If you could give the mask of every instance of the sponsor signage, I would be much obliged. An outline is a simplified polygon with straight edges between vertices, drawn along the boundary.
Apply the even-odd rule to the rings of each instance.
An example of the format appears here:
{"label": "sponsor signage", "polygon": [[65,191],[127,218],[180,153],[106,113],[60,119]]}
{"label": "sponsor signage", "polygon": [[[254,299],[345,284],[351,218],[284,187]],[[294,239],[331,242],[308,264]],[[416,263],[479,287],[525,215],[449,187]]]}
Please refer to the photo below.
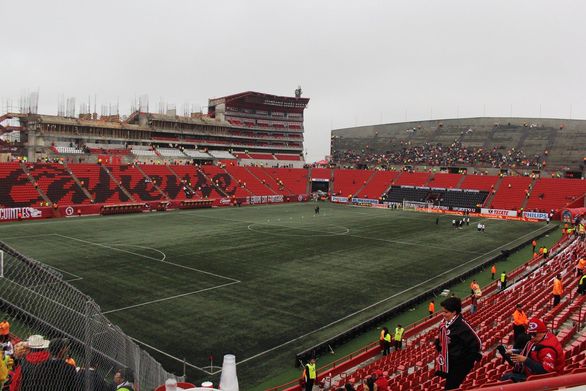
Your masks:
{"label": "sponsor signage", "polygon": [[485,214],[499,216],[512,217],[516,217],[518,212],[509,210],[494,209],[482,208],[481,211],[482,214]]}
{"label": "sponsor signage", "polygon": [[475,212],[475,210],[474,208],[458,207],[453,207],[453,210],[457,211],[466,212]]}
{"label": "sponsor signage", "polygon": [[547,220],[548,216],[548,214],[547,213],[535,212],[524,211],[523,213],[523,217],[533,219],[543,220]]}
{"label": "sponsor signage", "polygon": [[257,204],[276,203],[280,203],[284,202],[284,198],[283,195],[271,195],[269,196],[252,196],[246,197],[246,202],[249,204]]}
{"label": "sponsor signage", "polygon": [[22,208],[0,208],[0,220],[14,220],[18,219],[20,214],[22,219],[42,218],[42,211],[35,208],[29,207],[24,207]]}
{"label": "sponsor signage", "polygon": [[332,196],[331,199],[332,202],[342,203],[346,203],[348,202],[348,198],[346,197]]}
{"label": "sponsor signage", "polygon": [[352,198],[352,202],[354,203],[361,204],[378,204],[379,202],[379,201],[374,199],[360,198]]}

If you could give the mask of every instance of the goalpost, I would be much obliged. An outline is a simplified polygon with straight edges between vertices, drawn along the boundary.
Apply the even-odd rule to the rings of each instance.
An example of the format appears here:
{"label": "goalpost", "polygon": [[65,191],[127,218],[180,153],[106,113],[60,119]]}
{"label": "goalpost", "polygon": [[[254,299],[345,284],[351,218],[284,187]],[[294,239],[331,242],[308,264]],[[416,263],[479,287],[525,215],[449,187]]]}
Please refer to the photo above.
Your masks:
{"label": "goalpost", "polygon": [[429,202],[419,202],[415,201],[403,200],[403,210],[422,211],[429,211],[433,208],[433,204]]}

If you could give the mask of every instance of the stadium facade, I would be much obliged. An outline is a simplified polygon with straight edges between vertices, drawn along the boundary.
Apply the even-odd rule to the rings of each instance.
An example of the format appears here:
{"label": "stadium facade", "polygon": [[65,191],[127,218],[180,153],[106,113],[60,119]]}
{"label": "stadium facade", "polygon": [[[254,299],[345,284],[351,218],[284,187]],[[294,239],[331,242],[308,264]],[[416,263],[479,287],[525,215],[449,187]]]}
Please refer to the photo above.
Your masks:
{"label": "stadium facade", "polygon": [[[0,134],[4,134],[3,141],[0,146],[0,161],[6,161],[16,156],[26,157],[31,162],[42,158],[66,155],[77,161],[91,161],[93,155],[102,154],[101,159],[123,162],[138,160],[170,159],[188,161],[212,161],[218,159],[235,159],[236,155],[245,163],[253,163],[259,159],[268,166],[282,166],[297,167],[303,165],[303,154],[304,112],[310,98],[301,98],[301,89],[297,89],[295,97],[286,97],[250,91],[209,100],[209,114],[193,113],[188,116],[178,116],[175,109],[162,113],[154,113],[139,108],[123,120],[119,114],[99,116],[95,113],[84,113],[74,116],[37,114],[36,112],[8,113],[0,116]],[[19,137],[7,137],[16,133]]]}

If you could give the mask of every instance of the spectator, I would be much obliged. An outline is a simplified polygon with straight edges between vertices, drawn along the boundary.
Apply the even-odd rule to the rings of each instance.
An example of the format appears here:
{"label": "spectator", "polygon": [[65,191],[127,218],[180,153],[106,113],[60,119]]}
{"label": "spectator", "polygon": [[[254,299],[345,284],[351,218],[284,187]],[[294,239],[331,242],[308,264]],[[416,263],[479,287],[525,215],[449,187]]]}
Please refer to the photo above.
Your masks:
{"label": "spectator", "polygon": [[518,342],[519,338],[525,335],[525,331],[528,324],[528,318],[525,312],[522,307],[522,304],[518,303],[515,310],[512,315],[513,319],[514,344],[516,349]]}
{"label": "spectator", "polygon": [[13,346],[10,337],[10,323],[4,319],[0,324],[0,347],[3,353],[8,356],[13,356]]}
{"label": "spectator", "polygon": [[87,368],[81,368],[77,373],[77,390],[85,390],[85,383],[89,384],[89,389],[92,391],[111,391],[111,387],[104,379],[96,370],[97,364],[97,356],[93,356],[91,359],[90,364]]}
{"label": "spectator", "polygon": [[480,360],[482,356],[480,352],[481,346],[481,341],[469,324],[462,318],[461,314],[462,304],[460,299],[456,297],[452,297],[442,301],[441,306],[443,307],[442,314],[444,319],[440,325],[439,332],[439,336],[435,342],[436,348],[439,352],[437,360],[436,375],[446,378],[445,390],[457,389],[462,383],[467,375],[473,367],[475,362]]}
{"label": "spectator", "polygon": [[470,309],[470,314],[472,315],[476,313],[477,312],[478,300],[478,296],[474,295],[476,294],[471,294],[470,297],[471,304]]}
{"label": "spectator", "polygon": [[554,334],[548,332],[545,324],[539,319],[534,318],[529,321],[527,332],[531,338],[518,355],[511,351],[511,358],[515,365],[513,371],[505,374],[500,380],[511,380],[517,382],[526,380],[527,376],[555,372],[562,375],[565,362],[564,353],[562,346]]}
{"label": "spectator", "polygon": [[560,273],[558,273],[554,279],[553,282],[553,287],[552,291],[553,299],[553,305],[554,307],[558,305],[560,303],[564,288],[563,289],[562,277]]}
{"label": "spectator", "polygon": [[26,341],[21,341],[14,346],[14,350],[12,368],[10,372],[10,378],[5,384],[5,386],[8,385],[10,391],[16,391],[20,389],[20,385],[22,366],[21,364],[30,350]]}
{"label": "spectator", "polygon": [[114,376],[114,383],[116,387],[116,391],[134,391],[133,384],[133,375],[130,369],[122,368],[117,370]]}
{"label": "spectator", "polygon": [[578,288],[577,292],[582,295],[585,295],[586,293],[586,275],[582,275],[584,276],[581,276],[579,281]]}
{"label": "spectator", "polygon": [[363,390],[366,391],[377,391],[378,389],[376,383],[377,377],[376,373],[371,374],[373,375],[367,377],[364,382],[364,386]]}
{"label": "spectator", "polygon": [[51,358],[38,365],[35,371],[35,378],[38,384],[42,384],[42,391],[72,391],[76,390],[76,369],[65,361],[69,352],[69,340],[65,338],[57,338],[51,340],[48,347]]}
{"label": "spectator", "polygon": [[22,365],[19,382],[19,387],[15,390],[26,391],[38,391],[40,386],[37,382],[36,375],[36,370],[39,365],[49,360],[50,355],[48,349],[49,341],[44,339],[41,335],[32,335],[26,340],[30,351],[25,357],[21,364]]}
{"label": "spectator", "polygon": [[375,383],[378,390],[385,391],[387,390],[388,386],[388,380],[387,378],[388,372],[384,372],[380,370],[379,370],[375,373],[377,374],[377,378]]}
{"label": "spectator", "polygon": [[383,339],[382,341],[383,353],[382,351],[383,356],[385,356],[389,354],[392,340],[390,333],[387,327],[383,327],[383,331],[382,335]]}

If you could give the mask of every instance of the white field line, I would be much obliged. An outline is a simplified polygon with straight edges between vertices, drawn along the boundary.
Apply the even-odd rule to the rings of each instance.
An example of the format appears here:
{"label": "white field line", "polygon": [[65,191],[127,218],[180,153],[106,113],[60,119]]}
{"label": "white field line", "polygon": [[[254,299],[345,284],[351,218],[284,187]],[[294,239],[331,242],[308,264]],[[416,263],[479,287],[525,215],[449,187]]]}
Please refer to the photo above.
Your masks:
{"label": "white field line", "polygon": [[107,248],[112,250],[134,255],[140,257],[167,264],[181,268],[193,271],[200,273],[205,274],[235,282],[240,282],[240,280],[225,276],[213,273],[199,269],[167,261],[165,261],[166,255],[162,252],[158,250],[152,249],[164,255],[164,259],[159,259],[142,254],[99,243],[97,243],[77,238],[59,234],[54,234],[56,235],[65,238],[93,245],[100,247]]}
{"label": "white field line", "polygon": [[547,226],[543,226],[535,230],[519,237],[509,242],[459,265],[454,267],[426,280],[394,294],[356,311],[341,318],[333,321],[327,324],[281,344],[242,360],[239,360],[236,365],[252,360],[265,354],[304,338],[310,335],[323,330],[365,311],[389,300],[412,290],[438,278],[474,261],[513,243],[522,238],[533,234],[548,227]]}
{"label": "white field line", "polygon": [[40,237],[45,236],[52,236],[56,234],[50,233],[47,234],[43,234],[27,235],[20,236],[6,237],[0,237],[0,240],[23,239],[28,238]]}
{"label": "white field line", "polygon": [[[342,226],[334,225],[329,225],[338,228],[345,228],[349,232],[339,233],[329,233],[326,231],[283,225],[261,222],[256,222],[223,218],[212,216],[202,216],[208,218],[243,223],[249,223],[248,229],[254,232],[254,229],[249,228],[252,225],[262,225],[299,230],[323,234],[320,236],[344,236],[370,240],[381,241],[391,243],[402,244],[406,245],[447,250],[454,252],[470,254],[475,254],[477,252],[460,250],[456,250],[451,247],[445,247],[428,244],[402,241],[362,236],[349,233],[350,229]],[[362,226],[357,228],[363,228]]]}
{"label": "white field line", "polygon": [[166,352],[154,347],[153,346],[148,344],[133,337],[130,337],[132,340],[157,352],[175,360],[181,363],[185,363],[185,365],[190,367],[201,371],[209,375],[213,375],[214,374],[209,372],[204,369],[205,368],[199,367],[172,355]]}
{"label": "white field line", "polygon": [[194,291],[180,294],[158,299],[153,300],[142,303],[137,304],[119,308],[106,311],[102,312],[102,314],[107,314],[121,311],[125,310],[139,307],[151,304],[165,301],[187,296],[224,287],[235,284],[240,283],[240,281],[234,281],[224,284],[215,286]]}

